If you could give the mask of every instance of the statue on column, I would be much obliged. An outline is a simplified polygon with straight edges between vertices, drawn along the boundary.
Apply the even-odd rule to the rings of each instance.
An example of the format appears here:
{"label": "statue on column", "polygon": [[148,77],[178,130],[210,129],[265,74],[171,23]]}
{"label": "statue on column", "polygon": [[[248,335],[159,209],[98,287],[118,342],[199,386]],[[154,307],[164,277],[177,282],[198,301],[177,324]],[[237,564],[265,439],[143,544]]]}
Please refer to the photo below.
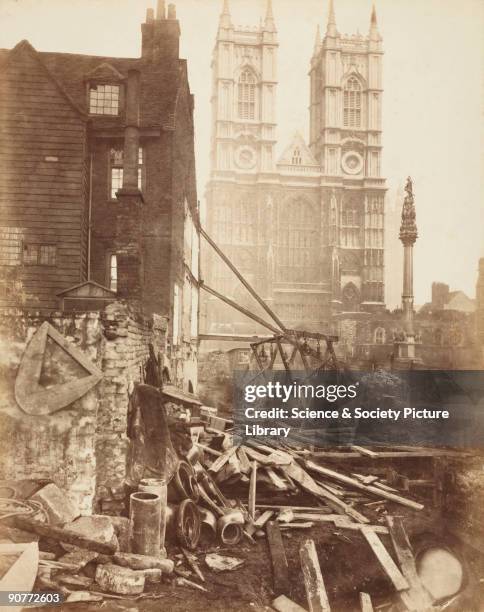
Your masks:
{"label": "statue on column", "polygon": [[405,244],[413,245],[418,237],[416,222],[416,213],[414,201],[412,178],[408,177],[405,188],[406,196],[405,195],[402,211],[400,232],[399,236],[401,241]]}

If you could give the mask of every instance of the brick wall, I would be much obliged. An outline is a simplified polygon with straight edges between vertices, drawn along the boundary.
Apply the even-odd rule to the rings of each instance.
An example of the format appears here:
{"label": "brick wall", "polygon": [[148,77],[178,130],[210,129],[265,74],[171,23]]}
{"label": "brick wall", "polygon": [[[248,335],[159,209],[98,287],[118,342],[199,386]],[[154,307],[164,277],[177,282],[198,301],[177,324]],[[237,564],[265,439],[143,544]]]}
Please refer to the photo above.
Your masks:
{"label": "brick wall", "polygon": [[[153,342],[156,352],[164,352],[167,319],[155,315],[149,318],[142,317],[122,303],[110,304],[102,313],[95,312],[71,315],[56,313],[47,318],[30,311],[3,311],[0,315],[0,433],[4,442],[4,449],[0,457],[0,479],[42,478],[51,479],[66,492],[83,514],[91,513],[97,500],[107,496],[110,487],[118,487],[123,483],[126,471],[128,393],[133,383],[140,380],[142,367],[148,355],[148,343]],[[34,416],[24,413],[16,403],[14,393],[16,373],[27,343],[46,319],[71,342],[83,351],[104,373],[104,379],[83,397],[56,413],[44,416]]]}
{"label": "brick wall", "polygon": [[102,316],[104,335],[104,345],[102,367],[105,376],[99,388],[100,397],[97,422],[96,453],[98,468],[97,486],[99,498],[109,497],[109,489],[118,487],[123,483],[126,472],[126,453],[128,446],[128,440],[126,435],[129,394],[133,383],[141,380],[143,366],[148,357],[148,346],[151,341],[155,348],[155,353],[164,353],[167,321],[164,317],[154,315],[149,319],[133,312],[125,304],[115,303],[107,307]]}

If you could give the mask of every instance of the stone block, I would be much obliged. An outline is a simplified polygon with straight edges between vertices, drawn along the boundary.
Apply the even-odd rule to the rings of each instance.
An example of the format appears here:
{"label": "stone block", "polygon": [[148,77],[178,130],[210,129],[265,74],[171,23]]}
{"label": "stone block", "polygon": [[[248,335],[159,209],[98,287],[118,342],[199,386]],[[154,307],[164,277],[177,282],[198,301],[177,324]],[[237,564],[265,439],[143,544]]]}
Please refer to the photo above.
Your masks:
{"label": "stone block", "polygon": [[65,563],[76,566],[76,571],[79,571],[89,563],[94,560],[99,556],[99,553],[92,551],[86,549],[74,548],[74,550],[62,556],[59,560],[60,562]]}
{"label": "stone block", "polygon": [[[64,527],[79,534],[103,542],[111,542],[117,544],[117,540],[112,522],[111,523],[110,517],[101,515],[94,515],[90,516],[81,516]],[[75,550],[76,547],[63,543],[62,546],[69,551]]]}
{"label": "stone block", "polygon": [[156,584],[161,582],[162,570],[154,568],[149,568],[151,569],[139,570],[140,573],[144,575],[145,579],[145,584]]}
{"label": "stone block", "polygon": [[113,559],[118,564],[136,570],[158,569],[165,574],[171,574],[174,570],[174,562],[169,559],[162,559],[161,557],[157,557],[132,553],[123,553],[119,552],[114,554]]}
{"label": "stone block", "polygon": [[70,523],[79,516],[79,511],[67,497],[65,492],[63,491],[52,482],[35,493],[30,499],[40,503],[44,509],[51,525],[60,525],[66,523]]}
{"label": "stone block", "polygon": [[103,590],[113,593],[123,595],[137,595],[143,592],[145,584],[145,576],[142,572],[132,570],[128,568],[112,564],[106,564],[104,565],[98,565],[96,571],[95,580]]}
{"label": "stone block", "polygon": [[109,518],[113,526],[118,540],[119,546],[119,550],[122,552],[129,552],[129,537],[130,523],[129,518],[125,517],[117,516],[110,516]]}

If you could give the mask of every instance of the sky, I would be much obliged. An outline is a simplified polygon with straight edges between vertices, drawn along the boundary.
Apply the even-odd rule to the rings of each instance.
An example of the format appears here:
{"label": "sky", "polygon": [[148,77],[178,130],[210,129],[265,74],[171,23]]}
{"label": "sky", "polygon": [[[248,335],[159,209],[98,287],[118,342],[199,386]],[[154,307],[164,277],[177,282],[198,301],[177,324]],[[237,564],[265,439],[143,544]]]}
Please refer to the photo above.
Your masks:
{"label": "sky", "polygon": [[[418,305],[430,300],[431,281],[445,282],[474,298],[478,259],[484,256],[483,143],[483,62],[484,0],[374,0],[384,47],[383,151],[382,174],[388,181],[387,207],[402,206],[395,198],[408,175],[413,177],[419,234],[414,253],[415,268],[414,279],[415,300]],[[154,6],[156,0],[0,0],[0,48],[10,48],[25,38],[38,50],[130,57],[140,56],[140,23],[144,21],[146,8]],[[307,137],[309,82],[307,74],[317,23],[325,30],[329,0],[272,0],[279,39],[278,135],[280,153],[296,129]],[[195,96],[196,161],[199,199],[202,199],[209,171],[211,57],[222,0],[176,0],[176,5],[181,27],[181,56],[188,60],[190,87]],[[334,0],[338,31],[342,33],[368,33],[372,0]],[[256,25],[265,12],[265,0],[229,0],[234,24]],[[398,305],[401,285],[401,269],[387,257],[387,305]],[[390,253],[401,253],[389,234]]]}

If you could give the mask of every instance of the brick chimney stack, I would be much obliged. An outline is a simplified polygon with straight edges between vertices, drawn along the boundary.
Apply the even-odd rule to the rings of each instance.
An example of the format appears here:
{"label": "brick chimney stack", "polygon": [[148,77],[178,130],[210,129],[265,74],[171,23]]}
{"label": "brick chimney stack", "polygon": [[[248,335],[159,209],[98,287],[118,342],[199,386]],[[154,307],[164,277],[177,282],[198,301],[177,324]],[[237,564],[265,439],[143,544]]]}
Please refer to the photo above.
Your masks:
{"label": "brick chimney stack", "polygon": [[167,12],[165,9],[165,4],[164,0],[158,0],[156,15],[154,19],[153,9],[148,9],[147,13],[146,22],[142,24],[142,57],[148,60],[155,62],[171,60],[175,60],[179,58],[179,48],[180,28],[179,23],[176,17],[176,8],[174,4],[169,4]]}
{"label": "brick chimney stack", "polygon": [[137,71],[132,70],[128,72],[126,91],[126,120],[124,134],[123,167],[123,186],[116,194],[118,202],[116,209],[116,250],[118,274],[118,285],[117,294],[121,299],[125,299],[141,307],[142,295],[143,264],[142,257],[142,219],[143,197],[138,185],[138,161],[140,140],[139,135],[139,120],[140,76]]}

